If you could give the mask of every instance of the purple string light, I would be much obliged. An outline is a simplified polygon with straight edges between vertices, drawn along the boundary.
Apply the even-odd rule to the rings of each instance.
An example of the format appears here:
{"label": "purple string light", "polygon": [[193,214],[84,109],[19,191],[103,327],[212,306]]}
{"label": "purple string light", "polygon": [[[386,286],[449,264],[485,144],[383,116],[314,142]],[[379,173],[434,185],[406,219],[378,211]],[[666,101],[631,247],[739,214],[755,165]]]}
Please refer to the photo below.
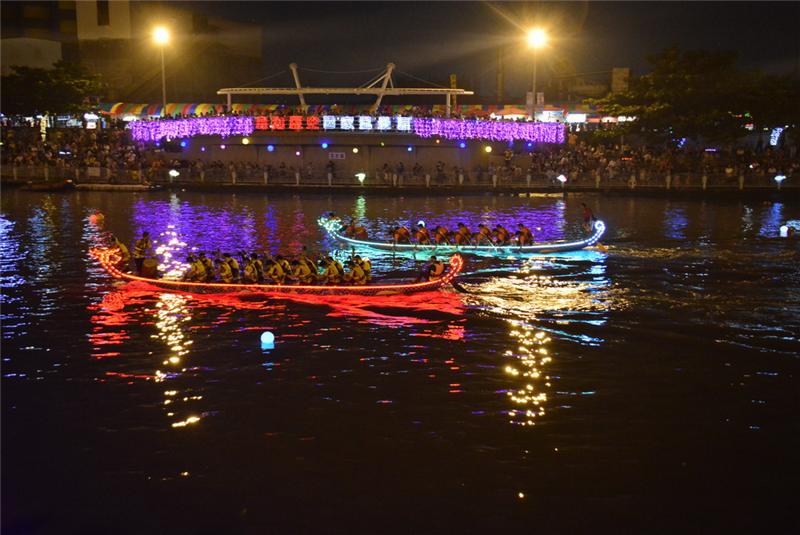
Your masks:
{"label": "purple string light", "polygon": [[[466,120],[452,120],[429,118],[412,118],[412,131],[421,138],[440,137],[453,140],[478,139],[497,141],[508,141],[521,140],[539,143],[556,143],[560,144],[565,142],[565,130],[563,124],[530,122],[526,123],[494,121]],[[243,117],[210,117],[155,121],[132,121],[129,126],[134,140],[144,142],[158,142],[166,138],[186,138],[200,135],[239,136],[249,136],[255,131],[254,118],[250,116]]]}
{"label": "purple string light", "polygon": [[559,123],[547,123],[531,122],[525,123],[493,121],[463,120],[447,120],[431,118],[414,118],[413,125],[415,134],[424,138],[435,137],[443,137],[447,139],[481,139],[497,141],[508,141],[521,140],[542,143],[565,143],[565,130],[563,125]]}
{"label": "purple string light", "polygon": [[157,142],[165,138],[184,138],[202,135],[218,135],[222,137],[235,136],[246,136],[252,134],[254,130],[254,117],[205,117],[200,118],[154,121],[134,121],[129,124],[133,140],[144,142]]}

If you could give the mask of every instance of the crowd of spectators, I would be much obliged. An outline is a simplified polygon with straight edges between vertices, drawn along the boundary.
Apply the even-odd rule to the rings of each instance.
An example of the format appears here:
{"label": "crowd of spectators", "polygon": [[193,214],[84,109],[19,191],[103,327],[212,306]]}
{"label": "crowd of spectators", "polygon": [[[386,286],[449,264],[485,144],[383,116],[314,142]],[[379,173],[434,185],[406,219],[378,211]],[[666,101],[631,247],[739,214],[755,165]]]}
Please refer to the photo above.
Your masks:
{"label": "crowd of spectators", "polygon": [[[571,137],[569,144],[530,148],[521,143],[501,153],[489,156],[467,172],[453,162],[438,161],[424,165],[415,159],[405,162],[388,162],[370,172],[379,176],[424,177],[429,174],[434,181],[443,182],[465,174],[474,173],[508,179],[527,175],[553,177],[563,174],[573,180],[593,181],[598,178],[611,182],[628,179],[632,175],[662,176],[689,173],[719,177],[794,175],[800,174],[800,162],[795,145],[741,147],[729,150],[698,147],[664,148],[637,146],[592,144]],[[260,162],[250,161],[235,162],[205,159],[178,159],[171,153],[132,141],[125,129],[113,128],[89,130],[76,128],[49,130],[44,141],[38,129],[32,128],[2,130],[2,166],[43,166],[65,169],[104,168],[111,174],[124,170],[137,170],[145,178],[155,177],[171,169],[186,171],[185,176],[229,177],[234,171],[237,176],[256,179],[265,173],[277,179],[294,180],[298,172],[303,179],[326,177],[328,173],[335,175],[334,163],[315,169],[311,162],[283,161]]]}

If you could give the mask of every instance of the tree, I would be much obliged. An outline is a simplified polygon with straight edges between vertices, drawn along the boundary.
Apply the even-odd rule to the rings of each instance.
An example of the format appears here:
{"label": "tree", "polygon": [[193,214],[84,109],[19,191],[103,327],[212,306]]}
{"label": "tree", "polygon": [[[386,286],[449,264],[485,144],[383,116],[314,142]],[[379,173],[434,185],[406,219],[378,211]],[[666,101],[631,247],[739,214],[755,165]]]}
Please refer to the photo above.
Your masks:
{"label": "tree", "polygon": [[2,100],[0,107],[3,114],[72,113],[84,111],[91,105],[92,99],[100,96],[104,88],[99,75],[91,74],[83,65],[59,61],[54,64],[52,69],[33,68],[21,66],[11,66],[12,73],[2,77]]}
{"label": "tree", "polygon": [[790,115],[796,117],[796,84],[792,85],[788,79],[766,76],[756,72],[743,71],[737,68],[735,54],[727,52],[682,51],[672,48],[647,58],[652,66],[651,72],[633,80],[628,91],[588,101],[600,108],[606,115],[635,117],[636,119],[620,127],[618,133],[637,132],[652,140],[667,141],[683,138],[716,142],[730,142],[746,133],[745,125],[749,123],[765,126],[778,120],[783,126]]}

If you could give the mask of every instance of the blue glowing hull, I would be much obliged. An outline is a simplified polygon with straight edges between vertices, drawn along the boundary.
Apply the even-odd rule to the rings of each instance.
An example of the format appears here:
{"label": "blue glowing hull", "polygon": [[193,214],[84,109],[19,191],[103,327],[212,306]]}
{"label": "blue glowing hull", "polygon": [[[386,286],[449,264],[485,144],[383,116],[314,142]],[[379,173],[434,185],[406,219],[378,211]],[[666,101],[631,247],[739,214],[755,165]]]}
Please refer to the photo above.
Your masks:
{"label": "blue glowing hull", "polygon": [[383,242],[353,239],[340,234],[335,227],[342,223],[336,222],[331,223],[321,218],[320,223],[332,237],[351,245],[366,247],[382,251],[399,252],[440,254],[445,255],[457,253],[469,253],[485,255],[506,256],[524,254],[547,254],[577,251],[595,245],[605,233],[606,225],[601,221],[596,221],[593,226],[593,233],[584,239],[572,241],[563,241],[543,243],[522,246],[516,245],[464,245],[436,244],[399,244],[391,242]]}

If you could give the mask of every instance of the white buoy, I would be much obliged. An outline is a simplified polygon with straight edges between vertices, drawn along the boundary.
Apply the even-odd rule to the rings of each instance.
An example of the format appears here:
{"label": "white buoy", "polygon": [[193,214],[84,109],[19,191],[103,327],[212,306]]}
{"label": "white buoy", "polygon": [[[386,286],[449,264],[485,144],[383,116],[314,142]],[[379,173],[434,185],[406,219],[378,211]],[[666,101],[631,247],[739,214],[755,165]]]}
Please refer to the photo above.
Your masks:
{"label": "white buoy", "polygon": [[275,338],[274,334],[270,331],[264,331],[261,335],[260,339],[262,344],[274,344]]}

